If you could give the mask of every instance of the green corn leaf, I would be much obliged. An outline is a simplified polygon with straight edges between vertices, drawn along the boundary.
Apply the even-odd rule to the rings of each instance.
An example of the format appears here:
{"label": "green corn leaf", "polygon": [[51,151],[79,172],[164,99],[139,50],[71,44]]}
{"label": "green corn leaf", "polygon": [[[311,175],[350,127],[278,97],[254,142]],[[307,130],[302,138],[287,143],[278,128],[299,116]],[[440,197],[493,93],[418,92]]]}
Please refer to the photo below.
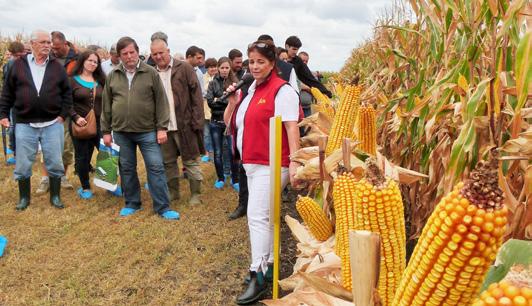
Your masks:
{"label": "green corn leaf", "polygon": [[512,266],[519,264],[527,266],[532,265],[532,241],[527,241],[514,239],[510,239],[503,244],[498,253],[497,256],[496,264],[490,268],[482,286],[481,292],[483,291],[491,284],[501,281],[506,275]]}
{"label": "green corn leaf", "polygon": [[528,94],[528,87],[530,86],[532,79],[532,64],[531,57],[532,47],[531,32],[529,31],[521,40],[518,46],[515,64],[516,80],[516,84],[518,96],[517,106],[515,108],[515,112],[519,113],[521,109],[524,105],[527,100]]}

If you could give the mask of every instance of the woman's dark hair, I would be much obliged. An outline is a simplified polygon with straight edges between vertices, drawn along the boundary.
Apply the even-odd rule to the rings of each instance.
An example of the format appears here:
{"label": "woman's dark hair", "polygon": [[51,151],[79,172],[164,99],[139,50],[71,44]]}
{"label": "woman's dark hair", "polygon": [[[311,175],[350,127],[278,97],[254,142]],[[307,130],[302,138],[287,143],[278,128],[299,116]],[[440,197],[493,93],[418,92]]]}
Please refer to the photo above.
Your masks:
{"label": "woman's dark hair", "polygon": [[225,57],[220,57],[217,62],[217,66],[218,68],[224,63],[228,63],[230,68],[228,76],[225,78],[223,84],[224,90],[228,88],[231,85],[236,82],[238,82],[238,80],[234,74],[231,68],[231,61],[229,57],[227,57],[223,56]]}
{"label": "woman's dark hair", "polygon": [[281,47],[277,47],[276,50],[276,55],[278,58],[280,54],[283,53],[287,53],[287,50],[286,49]]}
{"label": "woman's dark hair", "polygon": [[214,58],[209,58],[205,60],[205,68],[216,67],[217,67],[217,60]]}
{"label": "woman's dark hair", "polygon": [[133,44],[136,51],[139,52],[139,48],[136,42],[133,38],[125,36],[119,39],[116,47],[118,55],[120,55],[121,51],[121,50],[125,48],[131,44]]}
{"label": "woman's dark hair", "polygon": [[76,64],[73,71],[72,70],[72,75],[81,75],[83,71],[84,67],[84,63],[88,58],[90,55],[94,54],[97,58],[98,65],[93,73],[93,75],[94,79],[98,82],[101,87],[105,84],[105,75],[101,67],[101,60],[97,53],[96,52],[91,50],[87,50],[87,51],[82,52],[78,57]]}
{"label": "woman's dark hair", "polygon": [[276,62],[276,48],[272,41],[268,40],[259,40],[249,45],[248,48],[247,53],[249,58],[250,51],[251,52],[257,52],[263,56],[267,59],[275,64]]}

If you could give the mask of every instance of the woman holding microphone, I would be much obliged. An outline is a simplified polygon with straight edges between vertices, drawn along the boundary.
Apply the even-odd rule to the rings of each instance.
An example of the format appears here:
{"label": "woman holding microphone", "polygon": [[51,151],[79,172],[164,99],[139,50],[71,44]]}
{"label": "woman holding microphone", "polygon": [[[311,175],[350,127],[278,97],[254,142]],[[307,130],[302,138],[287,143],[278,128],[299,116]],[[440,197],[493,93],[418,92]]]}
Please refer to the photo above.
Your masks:
{"label": "woman holding microphone", "polygon": [[[290,182],[294,186],[296,182],[294,178],[298,164],[290,160],[290,155],[299,149],[299,131],[297,124],[299,117],[299,97],[295,90],[285,81],[278,77],[276,67],[276,47],[271,41],[256,41],[248,46],[249,70],[254,80],[249,88],[247,96],[238,98],[234,94],[229,97],[229,103],[224,114],[224,119],[232,135],[236,155],[239,155],[247,174],[249,194],[247,214],[251,245],[251,264],[249,270],[249,283],[245,291],[237,298],[236,302],[241,305],[247,304],[257,301],[267,290],[265,279],[271,280],[273,269],[273,231],[272,224],[269,219],[270,213],[270,179],[269,156],[269,119],[274,116],[281,115],[283,123],[282,137],[281,190]],[[230,86],[226,92],[234,92],[234,86]]]}

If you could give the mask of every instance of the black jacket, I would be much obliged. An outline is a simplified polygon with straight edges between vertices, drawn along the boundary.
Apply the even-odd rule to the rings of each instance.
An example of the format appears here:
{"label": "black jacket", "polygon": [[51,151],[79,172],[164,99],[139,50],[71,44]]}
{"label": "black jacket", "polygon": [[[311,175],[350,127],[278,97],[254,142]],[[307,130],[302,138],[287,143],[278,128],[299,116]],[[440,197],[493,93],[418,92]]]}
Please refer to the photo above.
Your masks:
{"label": "black jacket", "polygon": [[312,74],[307,65],[297,56],[289,61],[294,67],[297,77],[301,82],[310,87],[314,87],[319,89],[322,93],[326,95],[330,98],[332,97],[332,93],[326,89],[324,85],[319,82]]}
{"label": "black jacket", "polygon": [[27,58],[27,55],[15,60],[6,78],[0,99],[0,119],[9,117],[10,108],[14,108],[15,121],[18,123],[33,123],[44,122],[52,120],[59,116],[67,118],[72,105],[72,92],[68,77],[62,65],[55,59],[51,57],[46,67],[42,84],[40,91],[38,93],[34,84]]}
{"label": "black jacket", "polygon": [[219,97],[223,96],[224,90],[224,83],[223,85],[224,79],[218,74],[216,74],[212,81],[209,84],[205,98],[211,110],[212,115],[211,120],[214,121],[223,121],[224,112],[228,104],[228,99],[219,100]]}

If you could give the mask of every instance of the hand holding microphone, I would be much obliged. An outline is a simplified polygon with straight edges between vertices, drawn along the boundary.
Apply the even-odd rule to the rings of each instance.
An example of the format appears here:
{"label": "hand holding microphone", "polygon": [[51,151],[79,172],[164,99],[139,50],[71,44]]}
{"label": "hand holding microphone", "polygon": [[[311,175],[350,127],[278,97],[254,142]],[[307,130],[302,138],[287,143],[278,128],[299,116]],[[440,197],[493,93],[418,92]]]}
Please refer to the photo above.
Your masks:
{"label": "hand holding microphone", "polygon": [[239,82],[229,86],[224,93],[220,98],[220,100],[221,100],[225,99],[234,94],[237,90],[241,88],[245,85],[247,85],[251,84],[254,80],[253,76],[250,74],[245,74]]}

